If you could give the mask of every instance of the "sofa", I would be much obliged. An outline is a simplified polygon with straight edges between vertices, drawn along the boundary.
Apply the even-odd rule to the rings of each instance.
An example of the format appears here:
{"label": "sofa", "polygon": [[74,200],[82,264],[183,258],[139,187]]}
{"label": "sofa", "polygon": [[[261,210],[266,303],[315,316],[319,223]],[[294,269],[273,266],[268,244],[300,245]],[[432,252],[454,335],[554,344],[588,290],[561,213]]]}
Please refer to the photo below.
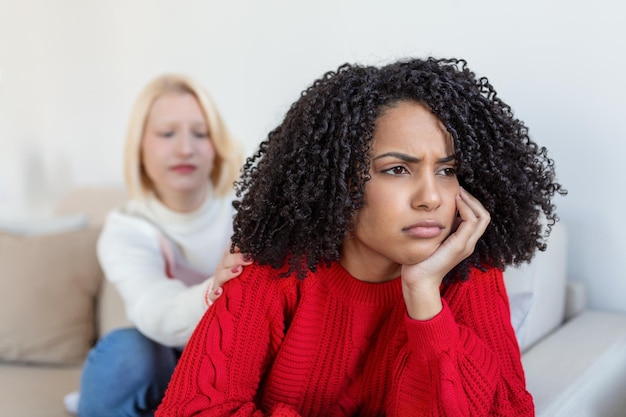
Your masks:
{"label": "sofa", "polygon": [[89,349],[99,337],[114,328],[128,326],[121,298],[103,277],[96,255],[96,241],[107,211],[126,199],[124,188],[112,186],[79,188],[71,191],[61,199],[51,219],[26,222],[0,223],[0,327],[0,415],[15,417],[69,417],[63,401],[65,395],[78,389],[82,364]]}
{"label": "sofa", "polygon": [[[49,221],[38,225],[27,224],[22,227],[0,223],[0,330],[0,414],[13,417],[69,417],[63,402],[64,395],[78,389],[82,363],[88,350],[100,336],[115,328],[129,325],[119,296],[103,277],[97,261],[95,244],[107,210],[126,200],[122,187],[80,187],[71,191],[61,200]],[[504,271],[511,304],[512,319],[521,349],[528,387],[535,399],[537,416],[545,417],[566,416],[626,416],[626,314],[594,310],[587,307],[584,285],[566,280],[567,236],[565,225],[559,224],[553,231],[547,252],[538,253],[532,263]]]}

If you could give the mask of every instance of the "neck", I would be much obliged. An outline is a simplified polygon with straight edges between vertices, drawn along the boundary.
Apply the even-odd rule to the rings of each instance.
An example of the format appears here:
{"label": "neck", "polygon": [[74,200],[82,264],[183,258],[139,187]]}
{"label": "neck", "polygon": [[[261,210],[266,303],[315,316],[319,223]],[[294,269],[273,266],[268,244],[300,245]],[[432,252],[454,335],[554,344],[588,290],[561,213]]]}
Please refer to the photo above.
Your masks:
{"label": "neck", "polygon": [[158,198],[165,206],[174,211],[185,213],[194,211],[201,207],[206,199],[209,192],[209,185],[207,182],[207,186],[192,192],[185,191],[185,192],[172,191],[168,192],[156,192]]}
{"label": "neck", "polygon": [[373,282],[384,282],[392,280],[398,277],[401,272],[401,265],[389,259],[378,254],[374,254],[369,251],[362,249],[359,245],[353,244],[350,239],[346,239],[343,243],[339,262],[348,273],[360,281]]}

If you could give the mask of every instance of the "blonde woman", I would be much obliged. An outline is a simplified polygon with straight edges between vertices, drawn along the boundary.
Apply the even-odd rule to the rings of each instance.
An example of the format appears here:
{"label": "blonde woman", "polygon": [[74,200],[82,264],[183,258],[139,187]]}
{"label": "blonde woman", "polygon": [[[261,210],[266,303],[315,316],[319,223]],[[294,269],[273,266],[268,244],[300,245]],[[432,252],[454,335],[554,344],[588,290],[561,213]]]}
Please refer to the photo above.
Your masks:
{"label": "blonde woman", "polygon": [[164,75],[150,82],[139,96],[132,113],[126,142],[125,171],[130,200],[109,214],[98,242],[98,256],[107,279],[113,283],[123,298],[128,319],[136,327],[113,331],[98,342],[87,358],[81,381],[78,412],[82,417],[113,416],[151,416],[161,400],[181,352],[196,325],[207,309],[222,292],[221,285],[239,274],[250,261],[242,254],[229,252],[233,213],[233,183],[237,178],[242,161],[238,145],[229,133],[208,93],[195,80],[179,75]]}

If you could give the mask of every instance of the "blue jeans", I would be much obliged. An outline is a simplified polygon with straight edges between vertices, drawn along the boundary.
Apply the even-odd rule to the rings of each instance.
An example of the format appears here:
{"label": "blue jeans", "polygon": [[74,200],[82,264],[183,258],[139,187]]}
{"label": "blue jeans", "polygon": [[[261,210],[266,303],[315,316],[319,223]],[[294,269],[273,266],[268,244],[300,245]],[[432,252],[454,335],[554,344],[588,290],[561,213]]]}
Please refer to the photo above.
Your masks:
{"label": "blue jeans", "polygon": [[134,328],[113,330],[100,340],[89,352],[82,373],[80,386],[79,417],[91,417],[112,416],[121,417],[152,416],[161,401],[180,355],[180,351],[159,344],[149,339]]}

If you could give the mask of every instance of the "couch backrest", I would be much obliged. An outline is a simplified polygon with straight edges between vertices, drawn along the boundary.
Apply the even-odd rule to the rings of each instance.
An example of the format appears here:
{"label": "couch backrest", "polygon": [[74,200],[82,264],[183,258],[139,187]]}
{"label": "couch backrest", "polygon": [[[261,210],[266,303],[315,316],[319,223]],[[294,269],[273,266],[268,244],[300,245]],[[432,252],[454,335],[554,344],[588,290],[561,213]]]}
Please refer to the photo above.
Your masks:
{"label": "couch backrest", "polygon": [[[101,228],[109,211],[125,202],[129,196],[123,186],[96,186],[77,188],[70,191],[60,202],[55,210],[55,214],[81,214],[87,217],[88,227]],[[98,338],[115,328],[132,326],[126,318],[126,314],[122,300],[114,286],[107,279],[102,279],[96,309],[96,326]]]}
{"label": "couch backrest", "polygon": [[97,186],[95,187],[83,187],[74,189],[67,193],[60,201],[55,210],[55,214],[59,215],[72,214],[81,214],[86,216],[90,227],[101,227],[109,211],[127,200],[128,195],[125,189],[121,186]]}

